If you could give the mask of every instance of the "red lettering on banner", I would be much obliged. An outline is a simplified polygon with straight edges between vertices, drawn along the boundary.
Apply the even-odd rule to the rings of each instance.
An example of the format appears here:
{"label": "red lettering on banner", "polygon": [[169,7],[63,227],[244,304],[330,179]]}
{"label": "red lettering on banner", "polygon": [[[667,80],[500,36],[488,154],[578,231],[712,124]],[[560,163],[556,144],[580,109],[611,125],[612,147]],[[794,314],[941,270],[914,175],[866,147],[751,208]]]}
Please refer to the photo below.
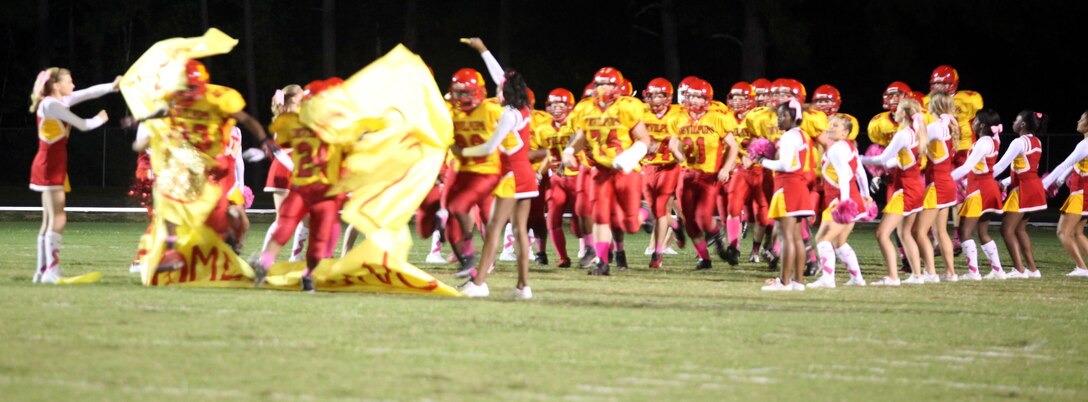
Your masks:
{"label": "red lettering on banner", "polygon": [[239,272],[235,275],[228,274],[231,270],[231,262],[234,260],[226,253],[223,254],[224,258],[223,267],[222,273],[219,280],[224,281],[233,281],[241,279],[245,276]]}
{"label": "red lettering on banner", "polygon": [[195,280],[196,267],[199,265],[205,265],[210,266],[211,272],[209,279],[211,281],[215,281],[216,279],[218,256],[218,249],[214,246],[210,249],[208,254],[204,254],[201,250],[199,246],[193,246],[191,253],[192,262],[191,267],[193,278],[190,280]]}
{"label": "red lettering on banner", "polygon": [[399,280],[407,287],[427,291],[432,291],[438,287],[437,280],[433,280],[429,281],[426,285],[422,286],[416,286],[412,284],[398,272],[396,275]]}
{"label": "red lettering on banner", "polygon": [[364,262],[361,267],[369,271],[373,275],[381,282],[387,285],[391,285],[392,281],[390,277],[392,272],[387,269],[389,268],[385,268],[386,272],[382,275],[377,273],[377,271],[372,267],[371,267],[369,263]]}

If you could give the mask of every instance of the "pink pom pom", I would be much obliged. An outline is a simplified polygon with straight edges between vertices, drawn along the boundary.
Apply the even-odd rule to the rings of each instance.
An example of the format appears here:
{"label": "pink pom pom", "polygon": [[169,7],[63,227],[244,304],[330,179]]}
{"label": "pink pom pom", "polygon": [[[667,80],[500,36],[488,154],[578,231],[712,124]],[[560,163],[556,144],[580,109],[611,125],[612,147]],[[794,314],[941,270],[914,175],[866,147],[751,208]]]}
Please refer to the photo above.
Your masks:
{"label": "pink pom pom", "polygon": [[832,210],[831,215],[834,221],[839,224],[847,224],[854,221],[854,220],[858,215],[858,205],[851,199],[847,199],[847,200],[839,202],[834,210]]}
{"label": "pink pom pom", "polygon": [[875,201],[871,199],[865,200],[865,205],[867,214],[862,217],[861,220],[866,222],[871,221],[877,218],[879,214],[879,210]]}
{"label": "pink pom pom", "polygon": [[[1060,189],[1060,185],[1055,183],[1050,187],[1045,189],[1048,198],[1052,198],[1056,196]],[[1049,172],[1045,172],[1040,178],[1044,180],[1049,176]]]}
{"label": "pink pom pom", "polygon": [[255,196],[250,187],[244,185],[243,191],[244,207],[248,209],[252,206]]}
{"label": "pink pom pom", "polygon": [[766,138],[760,138],[751,142],[748,147],[748,152],[750,156],[754,158],[773,159],[775,156],[776,149],[774,144]]}
{"label": "pink pom pom", "polygon": [[[864,167],[869,174],[876,177],[884,176],[886,172],[883,166],[877,165],[865,165]],[[877,144],[871,144],[866,150],[864,156],[870,157],[877,156],[883,153],[884,147]]]}
{"label": "pink pom pom", "polygon": [[961,203],[965,200],[966,196],[965,188],[960,180],[954,181],[955,185],[956,201],[957,204]]}

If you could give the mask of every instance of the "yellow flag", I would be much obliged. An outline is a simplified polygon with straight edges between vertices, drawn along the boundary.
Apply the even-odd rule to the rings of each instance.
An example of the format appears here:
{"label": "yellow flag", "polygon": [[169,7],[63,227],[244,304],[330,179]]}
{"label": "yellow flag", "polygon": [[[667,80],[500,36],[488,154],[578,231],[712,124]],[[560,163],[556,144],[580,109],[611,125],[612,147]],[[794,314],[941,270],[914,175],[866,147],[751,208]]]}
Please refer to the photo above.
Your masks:
{"label": "yellow flag", "polygon": [[185,87],[184,66],[187,60],[230,52],[239,41],[215,28],[210,28],[203,36],[190,38],[172,38],[157,42],[138,59],[123,76],[120,85],[121,92],[130,110],[136,119],[143,119],[156,111],[166,107],[165,96]]}
{"label": "yellow flag", "polygon": [[156,217],[154,225],[152,245],[142,260],[144,268],[141,277],[144,284],[148,286],[169,286],[174,285],[204,287],[252,287],[253,270],[248,264],[236,255],[231,247],[221,240],[216,232],[203,224],[195,227],[177,226],[178,239],[175,248],[183,257],[185,264],[181,269],[169,272],[156,273],[155,269],[165,250],[165,241],[166,233],[160,217]]}

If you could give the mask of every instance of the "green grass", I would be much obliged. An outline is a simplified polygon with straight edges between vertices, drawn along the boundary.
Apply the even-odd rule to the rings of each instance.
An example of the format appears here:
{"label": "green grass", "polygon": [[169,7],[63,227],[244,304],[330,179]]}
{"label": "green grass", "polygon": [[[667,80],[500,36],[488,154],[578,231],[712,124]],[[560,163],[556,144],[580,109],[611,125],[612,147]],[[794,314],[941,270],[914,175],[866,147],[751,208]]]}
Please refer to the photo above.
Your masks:
{"label": "green grass", "polygon": [[[503,262],[491,281],[493,298],[482,300],[367,294],[305,294],[269,290],[145,288],[126,270],[143,227],[140,223],[80,222],[77,217],[64,234],[63,265],[70,275],[96,270],[106,273],[102,284],[79,286],[32,286],[36,222],[0,222],[0,244],[5,244],[0,266],[0,392],[3,400],[651,400],[1027,400],[1052,401],[1088,399],[1088,280],[1063,276],[1072,266],[1049,229],[1033,233],[1043,280],[944,284],[894,289],[852,288],[784,294],[761,293],[758,286],[772,274],[752,263],[732,269],[718,260],[710,272],[694,272],[692,251],[666,259],[666,270],[649,271],[642,252],[648,236],[637,234],[626,243],[634,269],[606,278],[587,277],[584,271],[535,267],[530,279],[536,299],[517,303],[503,296],[514,283],[512,264]],[[869,280],[883,276],[871,228],[863,228],[851,239]],[[453,266],[419,265],[451,285]],[[248,248],[258,247],[267,224],[257,224],[249,235]],[[418,241],[412,259],[422,261],[427,246]]]}

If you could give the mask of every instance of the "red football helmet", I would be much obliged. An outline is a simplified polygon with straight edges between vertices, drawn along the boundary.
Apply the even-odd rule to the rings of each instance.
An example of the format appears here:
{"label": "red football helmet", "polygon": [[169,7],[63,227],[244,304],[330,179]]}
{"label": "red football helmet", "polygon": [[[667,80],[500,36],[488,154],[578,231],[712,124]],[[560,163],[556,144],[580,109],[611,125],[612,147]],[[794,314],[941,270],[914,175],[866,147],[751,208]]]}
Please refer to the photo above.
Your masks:
{"label": "red football helmet", "polygon": [[565,121],[570,112],[573,108],[575,104],[574,97],[570,91],[563,88],[556,88],[550,92],[547,98],[545,107],[548,113],[552,115],[554,119],[560,122]]}
{"label": "red football helmet", "polygon": [[667,108],[672,99],[673,93],[673,85],[667,79],[658,77],[651,80],[647,85],[643,92],[644,100],[656,114]]}
{"label": "red football helmet", "polygon": [[[594,74],[593,81],[595,85],[597,95],[601,101],[607,102],[611,102],[618,98],[622,94],[622,86],[626,80],[620,71],[611,67],[603,67]],[[609,85],[612,88],[604,88]]]}
{"label": "red football helmet", "polygon": [[695,76],[687,76],[681,80],[679,85],[677,89],[677,99],[678,103],[686,107],[687,105],[687,96],[686,92],[691,85],[701,79]]}
{"label": "red football helmet", "polygon": [[752,82],[754,100],[757,106],[766,106],[769,101],[770,101],[771,95],[772,82],[765,78],[758,78]]}
{"label": "red football helmet", "polygon": [[449,89],[450,94],[455,106],[463,111],[470,111],[476,108],[487,96],[487,92],[483,77],[477,70],[470,68],[464,68],[457,71],[452,77]]}
{"label": "red football helmet", "polygon": [[940,65],[932,73],[930,79],[930,92],[942,91],[954,95],[958,88],[959,78],[957,70],[949,65]]}
{"label": "red football helmet", "polygon": [[596,93],[596,86],[594,82],[591,82],[585,86],[581,99],[583,99],[594,96]]}
{"label": "red football helmet", "polygon": [[[705,113],[713,100],[714,91],[712,86],[707,81],[699,79],[691,84],[686,91],[690,111],[697,113]],[[696,98],[703,99],[700,101],[692,101],[692,98]]]}
{"label": "red football helmet", "polygon": [[771,94],[777,98],[776,104],[777,103],[785,102],[791,98],[794,98],[803,104],[808,96],[804,86],[797,80],[789,78],[781,78],[775,80],[771,86]]}
{"label": "red football helmet", "polygon": [[882,105],[884,109],[894,112],[895,111],[900,100],[912,91],[907,84],[897,81],[890,84],[883,93],[883,103]]}
{"label": "red football helmet", "polygon": [[921,105],[924,104],[924,98],[925,94],[922,93],[917,91],[911,91],[905,96],[908,98],[912,99],[916,101]]}
{"label": "red football helmet", "polygon": [[324,80],[316,80],[312,81],[305,86],[304,89],[303,101],[306,101],[330,88],[340,85],[345,81],[338,77],[332,77]]}
{"label": "red football helmet", "polygon": [[195,101],[201,98],[206,91],[206,85],[210,82],[210,77],[205,66],[200,62],[196,60],[188,60],[185,65],[185,75],[186,83],[188,88],[184,90],[178,91],[177,101],[184,105],[190,105]]}
{"label": "red football helmet", "polygon": [[841,95],[838,89],[831,85],[825,84],[817,88],[813,93],[814,108],[821,111],[829,115],[837,113],[841,105]]}
{"label": "red football helmet", "polygon": [[735,111],[743,113],[751,109],[754,96],[754,90],[751,84],[743,81],[739,81],[732,86],[727,96],[727,100],[729,107]]}

